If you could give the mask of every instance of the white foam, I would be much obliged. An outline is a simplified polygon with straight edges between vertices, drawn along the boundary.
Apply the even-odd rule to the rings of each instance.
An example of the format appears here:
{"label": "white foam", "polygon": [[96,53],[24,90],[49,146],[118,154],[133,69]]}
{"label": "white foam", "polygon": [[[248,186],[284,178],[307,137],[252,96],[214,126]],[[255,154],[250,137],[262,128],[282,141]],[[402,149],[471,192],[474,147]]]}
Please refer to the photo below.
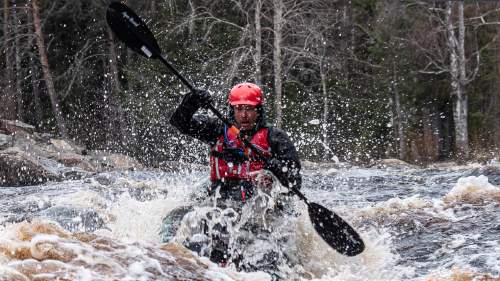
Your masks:
{"label": "white foam", "polygon": [[56,205],[66,205],[69,203],[74,207],[87,208],[91,208],[97,210],[104,210],[108,206],[109,202],[99,194],[95,192],[87,190],[82,190],[77,192],[55,197],[51,201]]}
{"label": "white foam", "polygon": [[366,230],[357,229],[365,243],[365,250],[360,254],[353,257],[349,257],[339,254],[324,242],[314,229],[305,210],[297,222],[298,231],[296,243],[297,245],[296,253],[302,265],[302,274],[312,276],[313,280],[323,281],[336,280],[404,280],[404,276],[408,276],[414,274],[414,269],[396,265],[399,256],[391,252],[391,237],[389,233],[383,231],[379,231],[373,228]]}
{"label": "white foam", "polygon": [[483,175],[478,176],[471,176],[458,179],[457,183],[447,195],[453,197],[459,196],[465,193],[478,192],[496,191],[500,191],[500,188],[490,184],[487,177]]}
{"label": "white foam", "polygon": [[345,177],[366,178],[376,176],[385,176],[390,174],[390,172],[384,170],[376,169],[369,169],[353,167],[354,168],[346,169],[348,170],[343,170],[341,171],[343,172],[339,173],[339,176]]}
{"label": "white foam", "polygon": [[98,230],[97,233],[118,239],[133,241],[144,241],[161,242],[160,230],[163,218],[170,212],[175,209],[186,204],[190,200],[189,196],[194,192],[201,190],[205,180],[198,180],[194,178],[194,183],[189,184],[188,181],[193,178],[189,178],[181,183],[170,183],[160,180],[154,180],[143,182],[127,179],[120,180],[121,183],[126,183],[129,187],[138,188],[144,188],[160,190],[167,190],[167,196],[158,195],[158,198],[144,202],[138,201],[126,193],[119,196],[108,211],[108,216],[113,218],[108,225],[109,230]]}
{"label": "white foam", "polygon": [[147,272],[143,261],[139,261],[131,264],[128,268],[128,273],[132,279],[129,280],[136,280],[140,281],[145,280],[143,281],[149,280],[152,276],[152,274]]}
{"label": "white foam", "polygon": [[418,194],[402,199],[398,197],[395,197],[383,202],[378,203],[373,206],[366,207],[361,210],[360,213],[365,216],[372,216],[385,215],[396,214],[400,215],[404,212],[412,212],[418,210],[422,210],[428,208],[433,207],[433,203],[420,197]]}
{"label": "white foam", "polygon": [[183,204],[181,202],[167,198],[160,198],[149,201],[141,202],[132,198],[126,193],[121,195],[108,212],[114,219],[108,224],[110,231],[102,230],[96,231],[100,234],[127,241],[144,241],[161,242],[160,231],[162,220],[170,211]]}
{"label": "white foam", "polygon": [[449,242],[448,247],[452,249],[454,249],[458,248],[462,246],[466,243],[466,239],[467,240],[465,236],[460,234],[456,234],[452,236],[452,240]]}

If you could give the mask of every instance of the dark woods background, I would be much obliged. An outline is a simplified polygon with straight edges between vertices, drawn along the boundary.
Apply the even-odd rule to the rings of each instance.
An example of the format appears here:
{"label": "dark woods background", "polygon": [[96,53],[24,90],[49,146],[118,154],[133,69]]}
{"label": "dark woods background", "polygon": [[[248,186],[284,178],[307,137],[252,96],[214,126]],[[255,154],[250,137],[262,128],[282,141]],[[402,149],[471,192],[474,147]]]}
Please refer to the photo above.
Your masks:
{"label": "dark woods background", "polygon": [[[126,1],[148,24],[173,64],[198,87],[209,89],[217,101],[217,107],[224,109],[227,92],[236,82],[251,81],[261,84],[266,92],[268,119],[288,131],[304,159],[331,161],[335,159],[364,162],[370,159],[392,157],[420,163],[447,159],[492,158],[500,151],[500,5],[492,1],[386,1],[364,0],[341,1],[325,0],[157,0],[153,1]],[[132,53],[114,38],[105,21],[105,11],[109,1],[85,0],[20,1],[4,0],[1,15],[1,90],[0,118],[17,119],[34,125],[41,131],[50,131],[73,139],[92,149],[114,150],[137,157],[145,163],[155,166],[169,160],[206,161],[206,147],[181,135],[168,124],[168,118],[186,90],[161,64]]]}

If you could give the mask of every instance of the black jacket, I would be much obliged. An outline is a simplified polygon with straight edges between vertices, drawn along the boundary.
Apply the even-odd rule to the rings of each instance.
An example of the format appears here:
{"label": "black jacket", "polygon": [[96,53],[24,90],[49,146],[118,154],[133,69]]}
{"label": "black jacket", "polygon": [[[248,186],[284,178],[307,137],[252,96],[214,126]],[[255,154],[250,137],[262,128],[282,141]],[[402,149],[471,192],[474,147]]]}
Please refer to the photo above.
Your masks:
{"label": "black jacket", "polygon": [[[266,169],[270,170],[278,179],[283,186],[288,187],[295,187],[300,190],[302,181],[300,173],[301,165],[296,149],[286,133],[280,129],[275,127],[266,125],[263,111],[261,111],[257,125],[258,129],[266,126],[269,130],[268,140],[271,148],[272,157],[267,162]],[[199,108],[198,105],[191,103],[188,97],[191,94],[187,94],[170,119],[170,123],[182,133],[193,137],[212,146],[214,146],[218,139],[224,132],[224,123],[218,119],[210,118],[205,115],[194,115]]]}

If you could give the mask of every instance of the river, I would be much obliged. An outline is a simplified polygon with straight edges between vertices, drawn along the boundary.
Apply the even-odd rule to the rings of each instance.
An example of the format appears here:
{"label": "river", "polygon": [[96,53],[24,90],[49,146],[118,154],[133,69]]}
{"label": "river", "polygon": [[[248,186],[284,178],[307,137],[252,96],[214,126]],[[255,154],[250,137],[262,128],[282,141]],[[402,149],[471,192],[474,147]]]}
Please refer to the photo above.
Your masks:
{"label": "river", "polygon": [[[291,280],[500,280],[500,168],[498,162],[487,165],[473,164],[461,166],[449,165],[421,168],[407,166],[368,168],[345,165],[310,165],[303,172],[304,182],[302,191],[309,199],[335,211],[359,231],[368,247],[360,256],[345,257],[330,249],[312,229],[304,203],[296,200],[293,205],[298,214],[284,219],[289,238],[284,251],[295,260],[293,265],[274,269]],[[191,253],[179,245],[161,243],[162,219],[176,208],[192,204],[193,195],[207,183],[208,171],[187,170],[180,172],[156,172],[146,171],[102,173],[86,179],[23,187],[4,187],[0,189],[0,280],[268,280],[272,278],[265,270],[251,273],[239,272],[232,266],[221,268],[204,258],[194,258]],[[274,232],[273,237],[285,235]]]}

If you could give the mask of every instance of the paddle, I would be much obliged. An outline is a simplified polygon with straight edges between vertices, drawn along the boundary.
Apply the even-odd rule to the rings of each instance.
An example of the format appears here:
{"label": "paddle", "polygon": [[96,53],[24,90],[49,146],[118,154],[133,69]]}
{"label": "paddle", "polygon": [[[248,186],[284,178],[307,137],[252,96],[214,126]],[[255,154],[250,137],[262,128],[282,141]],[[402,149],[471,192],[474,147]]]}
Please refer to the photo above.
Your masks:
{"label": "paddle", "polygon": [[[137,16],[135,12],[125,5],[119,2],[114,2],[109,5],[106,15],[108,24],[118,38],[134,51],[148,58],[158,59],[170,69],[191,91],[195,90],[194,86],[171,65],[163,54],[154,36],[141,18]],[[362,252],[365,247],[361,238],[357,232],[346,222],[342,218],[326,208],[316,203],[309,202],[305,196],[295,187],[288,187],[292,191],[302,200],[307,204],[310,218],[315,229],[325,242],[340,253],[349,256],[353,256]],[[233,131],[235,135],[239,135],[239,129],[219,112],[211,103],[207,107]],[[265,154],[246,139],[242,138],[245,145],[251,147],[261,158],[267,158]]]}

